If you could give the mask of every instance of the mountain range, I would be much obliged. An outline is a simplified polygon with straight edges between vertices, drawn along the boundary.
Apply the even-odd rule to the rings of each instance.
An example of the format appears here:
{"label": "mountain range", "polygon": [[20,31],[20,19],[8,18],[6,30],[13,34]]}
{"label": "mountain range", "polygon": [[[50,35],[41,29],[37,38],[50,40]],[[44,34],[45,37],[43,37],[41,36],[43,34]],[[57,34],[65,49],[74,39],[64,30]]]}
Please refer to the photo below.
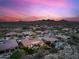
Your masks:
{"label": "mountain range", "polygon": [[[16,17],[10,16],[0,16],[0,22],[11,22],[24,21],[37,21],[43,19],[42,17],[31,16],[27,17],[28,16],[24,17],[18,17],[14,16]],[[68,18],[63,18],[64,20],[69,21],[76,21],[74,22],[79,21],[79,17],[66,17]],[[49,20],[53,20],[55,19],[51,19]],[[63,20],[61,19],[57,21]]]}
{"label": "mountain range", "polygon": [[51,19],[46,20],[42,19],[42,20],[33,21],[27,22],[23,21],[11,22],[0,22],[0,27],[23,27],[30,26],[41,25],[45,25],[58,26],[62,26],[73,27],[78,26],[79,28],[79,22],[73,22],[64,20],[64,19],[59,21],[49,20]]}

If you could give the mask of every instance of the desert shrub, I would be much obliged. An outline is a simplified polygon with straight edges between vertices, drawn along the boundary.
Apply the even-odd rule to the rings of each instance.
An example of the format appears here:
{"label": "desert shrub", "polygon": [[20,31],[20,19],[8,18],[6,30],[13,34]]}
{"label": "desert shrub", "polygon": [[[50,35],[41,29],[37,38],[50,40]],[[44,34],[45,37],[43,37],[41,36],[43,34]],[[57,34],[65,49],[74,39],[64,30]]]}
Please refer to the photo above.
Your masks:
{"label": "desert shrub", "polygon": [[23,49],[25,52],[25,54],[32,54],[36,52],[36,49],[25,47],[23,47]]}

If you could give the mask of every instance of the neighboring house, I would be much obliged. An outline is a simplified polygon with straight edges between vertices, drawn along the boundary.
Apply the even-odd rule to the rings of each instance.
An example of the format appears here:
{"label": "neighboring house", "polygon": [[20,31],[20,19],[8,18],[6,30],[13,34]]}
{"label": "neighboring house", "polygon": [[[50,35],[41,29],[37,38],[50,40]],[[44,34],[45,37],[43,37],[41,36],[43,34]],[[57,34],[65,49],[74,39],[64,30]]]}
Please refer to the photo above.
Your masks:
{"label": "neighboring house", "polygon": [[17,39],[17,33],[15,32],[10,32],[5,34],[6,38],[5,36],[6,40],[13,39]]}
{"label": "neighboring house", "polygon": [[17,33],[15,32],[8,32],[10,33],[6,33],[6,36],[11,35],[9,36],[13,35],[17,35]]}
{"label": "neighboring house", "polygon": [[59,40],[57,38],[52,36],[53,37],[46,36],[45,35],[42,39],[46,41],[50,41],[52,44],[53,42]]}
{"label": "neighboring house", "polygon": [[30,31],[21,32],[25,35],[28,34],[29,35],[36,34],[34,32]]}
{"label": "neighboring house", "polygon": [[59,49],[63,49],[64,48],[64,44],[66,43],[59,41],[55,41],[54,44],[55,44],[55,48]]}
{"label": "neighboring house", "polygon": [[63,28],[62,30],[63,30],[67,31],[71,29],[69,28]]}
{"label": "neighboring house", "polygon": [[28,39],[30,40],[24,39],[22,41],[21,39],[21,44],[25,47],[29,47],[40,46],[44,45],[44,42],[42,40],[34,39],[30,39],[32,40]]}
{"label": "neighboring house", "polygon": [[55,36],[59,37],[63,39],[67,39],[71,37],[64,35],[61,34],[59,34]]}
{"label": "neighboring house", "polygon": [[3,50],[5,54],[7,52],[8,50],[8,52],[12,50],[13,50],[18,47],[18,44],[16,40],[1,40],[0,43],[0,52],[3,52]]}

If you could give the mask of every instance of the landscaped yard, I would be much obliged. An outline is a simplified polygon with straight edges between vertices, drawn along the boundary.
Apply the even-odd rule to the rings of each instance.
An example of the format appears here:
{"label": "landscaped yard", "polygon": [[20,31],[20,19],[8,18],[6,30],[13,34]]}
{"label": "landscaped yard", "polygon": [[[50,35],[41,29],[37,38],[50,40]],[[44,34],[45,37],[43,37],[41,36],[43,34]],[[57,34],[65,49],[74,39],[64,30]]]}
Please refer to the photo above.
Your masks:
{"label": "landscaped yard", "polygon": [[13,53],[10,57],[10,59],[18,59],[22,56],[23,52],[21,51],[17,51],[13,52]]}

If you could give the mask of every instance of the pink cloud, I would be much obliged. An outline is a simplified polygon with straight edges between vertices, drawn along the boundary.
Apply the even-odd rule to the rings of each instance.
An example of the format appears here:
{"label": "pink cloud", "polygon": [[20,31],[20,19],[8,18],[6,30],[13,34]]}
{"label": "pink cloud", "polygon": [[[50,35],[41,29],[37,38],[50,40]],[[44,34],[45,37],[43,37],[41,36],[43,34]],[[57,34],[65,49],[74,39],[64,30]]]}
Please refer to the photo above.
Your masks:
{"label": "pink cloud", "polygon": [[12,0],[18,4],[22,4],[26,5],[30,6],[28,5],[34,6],[43,5],[49,7],[55,7],[62,8],[63,7],[64,8],[71,7],[71,4],[66,0]]}
{"label": "pink cloud", "polygon": [[25,12],[17,10],[15,10],[3,7],[0,7],[0,13],[4,14],[5,17],[6,15],[9,16],[27,16],[27,14]]}
{"label": "pink cloud", "polygon": [[[20,17],[23,18],[26,21],[27,20],[27,21],[31,21],[31,20],[40,19],[42,15],[43,16],[46,17],[49,16],[48,18],[53,17],[55,15],[55,17],[62,16],[60,15],[61,14],[56,11],[56,10],[54,10],[54,8],[57,8],[57,11],[58,9],[60,10],[61,9],[62,12],[62,9],[61,8],[66,8],[67,9],[71,8],[72,6],[71,3],[69,3],[69,1],[66,0],[11,0],[15,4],[15,7],[17,6],[17,8],[18,10],[15,10],[15,8],[14,9],[8,8],[7,6],[5,9],[4,7],[0,7],[0,13],[2,13],[2,15],[6,16],[7,15],[7,16],[14,16],[18,18],[20,18]],[[39,8],[39,6],[42,6],[45,7],[45,8]],[[18,6],[20,6],[20,10],[19,9]],[[30,6],[29,8],[28,6]],[[12,17],[10,18],[11,19]],[[17,5],[19,5],[17,6]],[[46,8],[48,8],[46,9]],[[50,10],[50,9],[52,9]],[[67,10],[66,10],[67,11]],[[7,20],[8,20],[8,19]]]}
{"label": "pink cloud", "polygon": [[27,15],[30,13],[26,12],[26,13],[22,11],[19,11],[11,9],[0,7],[0,13],[2,13],[2,16],[0,16],[0,21],[20,21],[18,20],[25,21],[32,21],[37,20],[41,17],[33,16]]}

